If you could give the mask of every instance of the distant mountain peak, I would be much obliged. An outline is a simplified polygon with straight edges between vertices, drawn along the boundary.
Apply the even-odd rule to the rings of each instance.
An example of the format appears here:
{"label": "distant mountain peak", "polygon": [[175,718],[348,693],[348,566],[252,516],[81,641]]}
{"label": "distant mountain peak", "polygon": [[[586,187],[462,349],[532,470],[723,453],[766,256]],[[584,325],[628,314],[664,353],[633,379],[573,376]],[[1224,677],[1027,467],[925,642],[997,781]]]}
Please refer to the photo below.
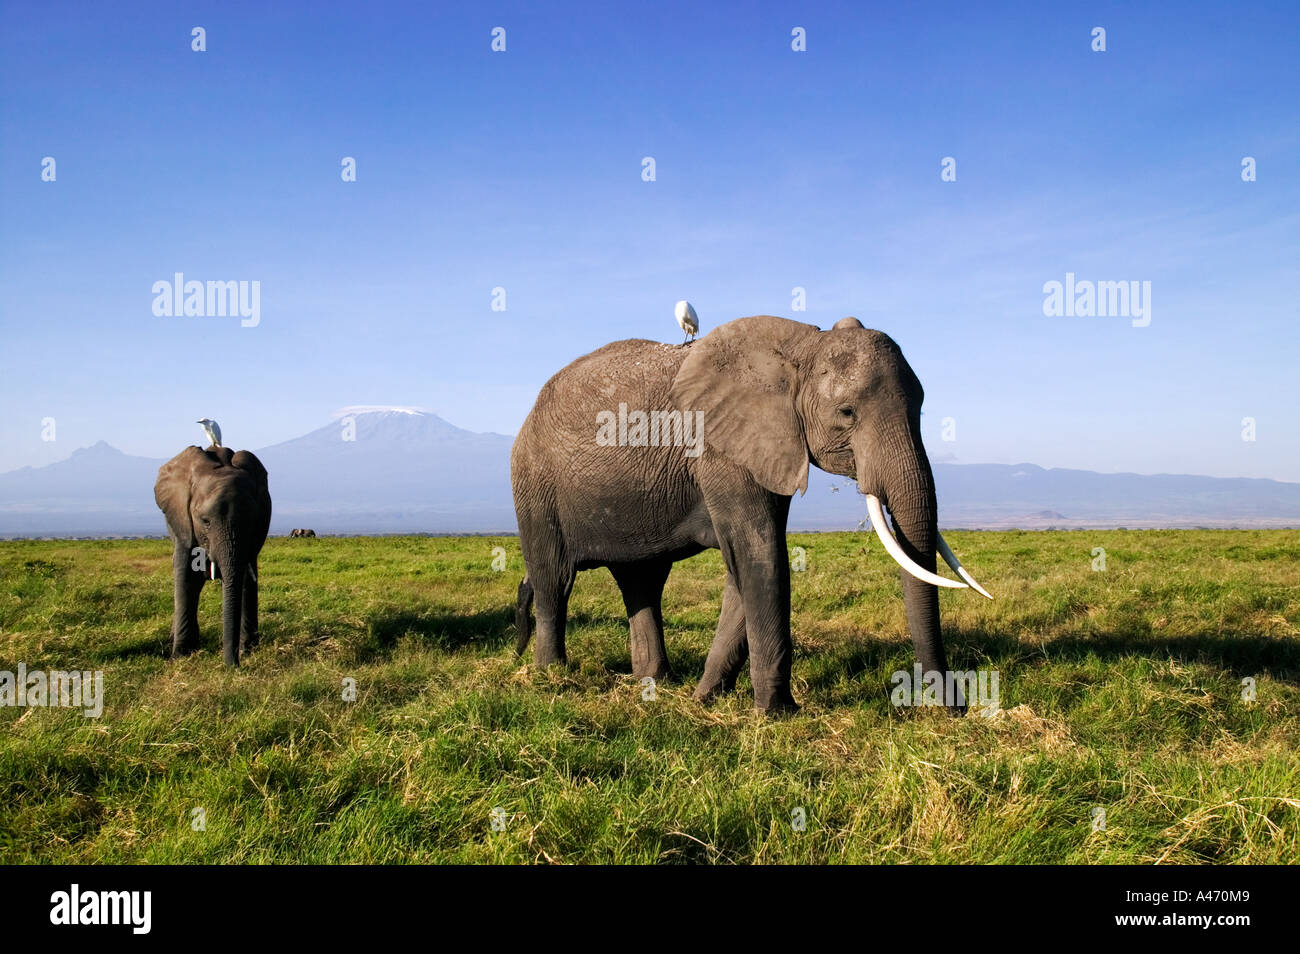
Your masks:
{"label": "distant mountain peak", "polygon": [[[285,533],[293,526],[313,526],[318,533],[431,532],[498,533],[516,525],[510,476],[511,436],[460,429],[428,409],[410,406],[354,405],[340,409],[338,418],[300,437],[255,450],[269,472],[275,506],[272,533]],[[1300,526],[1300,483],[1176,475],[1107,474],[1029,464],[933,464],[942,528],[1082,528],[1167,526]],[[159,534],[164,529],[152,492],[162,460],[136,456],[101,440],[61,461],[0,474],[0,536]],[[794,499],[788,524],[792,530],[851,529],[859,524],[864,506],[851,481],[812,469],[808,496]]]}
{"label": "distant mountain peak", "polygon": [[122,452],[108,443],[104,440],[100,440],[92,445],[74,450],[71,456],[73,458],[88,458],[110,456],[124,456]]}
{"label": "distant mountain peak", "polygon": [[[500,434],[474,432],[455,426],[430,410],[414,407],[355,405],[340,409],[337,419],[300,437],[263,448],[257,452],[269,470],[277,459],[293,459],[301,452],[308,450],[318,458],[345,455],[373,456],[380,453],[395,455],[388,466],[401,470],[414,455],[427,452],[438,457],[424,466],[444,467],[441,456],[454,447],[503,448],[507,462],[512,438]],[[508,480],[508,463],[501,470]],[[280,457],[287,451],[290,458]]]}
{"label": "distant mountain peak", "polygon": [[378,414],[399,414],[415,416],[438,416],[432,409],[410,406],[366,405],[354,405],[338,409],[331,415],[335,419],[351,416]]}

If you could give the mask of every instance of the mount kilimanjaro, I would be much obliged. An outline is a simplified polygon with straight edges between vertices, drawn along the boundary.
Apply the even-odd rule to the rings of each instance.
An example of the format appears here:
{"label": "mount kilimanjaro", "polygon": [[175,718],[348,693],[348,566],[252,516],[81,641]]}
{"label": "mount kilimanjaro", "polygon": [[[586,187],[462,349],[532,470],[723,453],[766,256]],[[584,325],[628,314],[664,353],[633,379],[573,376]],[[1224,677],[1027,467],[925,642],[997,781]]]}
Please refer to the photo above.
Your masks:
{"label": "mount kilimanjaro", "polygon": [[[405,409],[374,409],[359,412],[294,439],[255,450],[269,471],[274,507],[272,534],[287,534],[293,527],[311,527],[321,534],[424,533],[513,533],[516,528],[509,474],[510,436],[466,431],[431,413]],[[1108,474],[1020,465],[935,463],[934,467],[942,528],[1269,527],[1300,526],[1300,484],[1258,479],[1229,479],[1180,475]],[[0,474],[0,536],[164,536],[164,522],[153,501],[153,486],[163,459],[129,456],[101,441],[57,463]],[[789,525],[792,530],[852,530],[861,526],[867,508],[853,481],[811,469],[808,495],[794,498]]]}

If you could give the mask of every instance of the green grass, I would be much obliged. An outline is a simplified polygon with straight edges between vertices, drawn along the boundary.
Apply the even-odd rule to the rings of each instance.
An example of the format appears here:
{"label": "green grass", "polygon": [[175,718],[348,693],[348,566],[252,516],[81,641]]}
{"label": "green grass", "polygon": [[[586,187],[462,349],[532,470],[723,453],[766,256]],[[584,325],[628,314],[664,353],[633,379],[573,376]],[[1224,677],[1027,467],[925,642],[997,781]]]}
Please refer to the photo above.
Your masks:
{"label": "green grass", "polygon": [[[1300,531],[949,533],[950,543],[998,600],[946,592],[940,597],[952,665],[999,670],[1002,712],[993,719],[890,706],[890,673],[913,666],[896,569],[868,534],[796,535],[789,542],[807,549],[807,571],[793,575],[796,717],[769,720],[753,713],[749,686],[707,708],[690,700],[716,624],[723,572],[715,551],[676,566],[664,600],[669,652],[680,677],[646,702],[630,672],[623,604],[606,570],[580,574],[571,603],[568,671],[537,671],[513,657],[513,599],[522,568],[516,540],[484,538],[271,539],[260,560],[263,646],[233,673],[220,665],[218,586],[206,587],[200,614],[205,651],[179,662],[166,661],[172,599],[168,542],[0,542],[0,669],[104,669],[106,704],[100,720],[66,709],[0,708],[0,861],[85,863],[606,862],[1297,863],[1300,855]],[[492,572],[492,546],[509,551],[507,572]],[[1242,678],[1256,679],[1257,701],[1242,702]],[[1106,547],[1106,571],[1091,571],[1094,546]],[[343,679],[356,679],[357,701],[342,700]],[[1092,809],[1105,809],[1105,830],[1092,831]],[[206,811],[206,830],[192,830],[193,809]],[[492,809],[505,811],[505,830],[491,830]],[[806,812],[806,831],[791,827],[796,807]]]}

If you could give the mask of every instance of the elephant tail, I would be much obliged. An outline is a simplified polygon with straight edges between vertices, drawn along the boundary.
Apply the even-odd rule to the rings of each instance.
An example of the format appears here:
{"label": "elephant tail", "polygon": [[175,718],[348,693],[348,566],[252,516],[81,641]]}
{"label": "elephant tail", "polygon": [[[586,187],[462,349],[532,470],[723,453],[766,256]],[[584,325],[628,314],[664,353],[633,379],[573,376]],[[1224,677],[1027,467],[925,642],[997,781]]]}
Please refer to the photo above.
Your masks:
{"label": "elephant tail", "polygon": [[534,588],[526,577],[519,585],[517,593],[516,620],[517,633],[516,650],[516,655],[522,655],[527,647],[531,637],[532,626],[531,613],[534,597]]}

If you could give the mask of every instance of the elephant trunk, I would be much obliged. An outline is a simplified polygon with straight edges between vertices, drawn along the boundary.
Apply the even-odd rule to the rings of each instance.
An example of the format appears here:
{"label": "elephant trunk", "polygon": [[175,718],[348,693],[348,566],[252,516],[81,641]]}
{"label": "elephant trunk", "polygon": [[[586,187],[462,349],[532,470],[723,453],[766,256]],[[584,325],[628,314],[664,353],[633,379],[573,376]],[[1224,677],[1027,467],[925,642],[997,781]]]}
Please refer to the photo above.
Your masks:
{"label": "elephant trunk", "polygon": [[238,666],[238,659],[242,608],[245,584],[251,565],[232,540],[224,540],[215,547],[212,556],[217,565],[222,584],[222,642],[224,661],[227,666]]}
{"label": "elephant trunk", "polygon": [[[877,445],[870,459],[883,462],[873,481],[874,487],[863,487],[864,492],[878,494],[884,498],[892,516],[896,537],[904,555],[923,570],[935,573],[937,552],[940,540],[937,523],[937,502],[932,470],[919,435],[912,427],[900,428]],[[902,568],[900,572],[907,619],[917,659],[924,671],[946,673],[948,666],[941,634],[937,587]],[[888,533],[884,526],[878,529]]]}

